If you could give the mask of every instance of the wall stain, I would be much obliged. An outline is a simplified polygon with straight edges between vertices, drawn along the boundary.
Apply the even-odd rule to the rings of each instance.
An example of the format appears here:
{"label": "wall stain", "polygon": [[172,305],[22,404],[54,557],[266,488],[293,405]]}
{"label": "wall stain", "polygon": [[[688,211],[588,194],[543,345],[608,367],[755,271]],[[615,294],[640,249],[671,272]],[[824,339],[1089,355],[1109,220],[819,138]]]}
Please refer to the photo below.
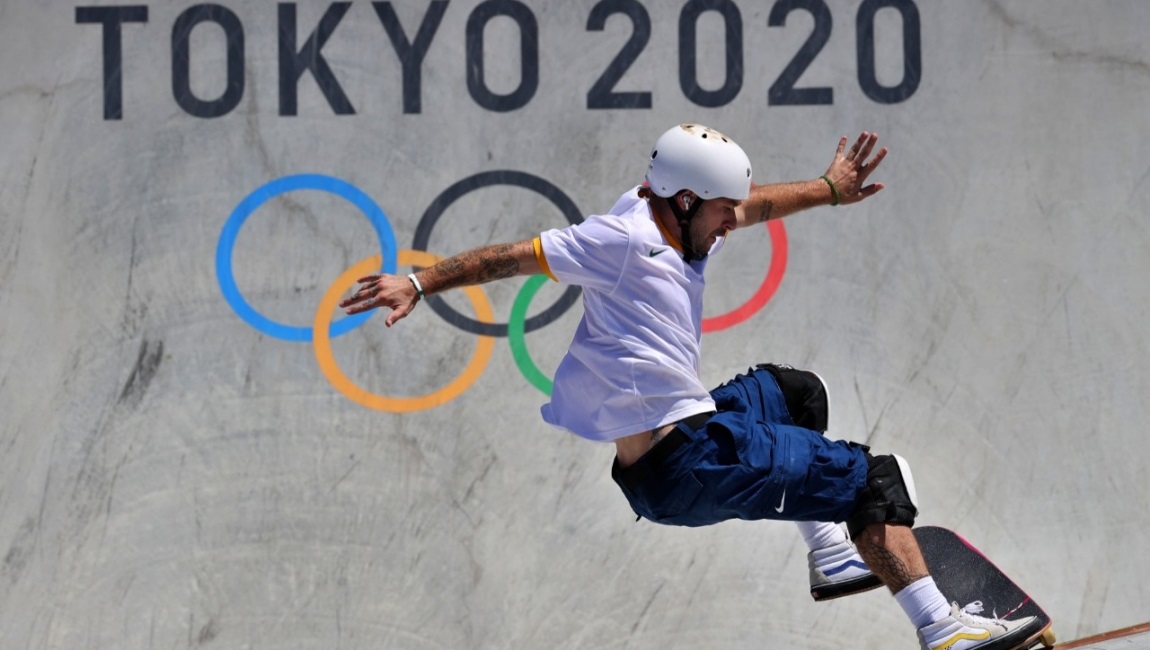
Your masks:
{"label": "wall stain", "polygon": [[144,339],[141,344],[136,363],[121,393],[118,402],[131,407],[138,405],[157,371],[163,358],[163,341],[154,342]]}

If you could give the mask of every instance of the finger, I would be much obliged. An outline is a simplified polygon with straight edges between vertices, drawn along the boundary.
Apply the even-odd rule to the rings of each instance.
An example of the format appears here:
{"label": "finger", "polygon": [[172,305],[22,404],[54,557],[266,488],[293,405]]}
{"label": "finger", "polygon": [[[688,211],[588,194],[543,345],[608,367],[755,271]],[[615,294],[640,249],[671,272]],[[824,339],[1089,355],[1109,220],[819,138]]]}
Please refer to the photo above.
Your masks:
{"label": "finger", "polygon": [[373,283],[379,280],[382,276],[379,274],[372,274],[356,280],[357,283],[364,284]]}
{"label": "finger", "polygon": [[836,150],[836,157],[843,157],[847,141],[847,136],[843,135],[845,136],[841,136]]}
{"label": "finger", "polygon": [[345,299],[339,303],[339,307],[345,307],[349,305],[360,303],[373,298],[378,294],[379,290],[378,288],[363,287],[353,295]]}
{"label": "finger", "polygon": [[867,138],[869,134],[864,131],[859,137],[851,148],[847,156],[848,161],[856,158],[864,142]]}
{"label": "finger", "polygon": [[864,200],[886,187],[881,183],[875,183],[870,185],[864,186],[851,193],[842,195],[841,204],[853,204]]}
{"label": "finger", "polygon": [[859,179],[865,179],[872,172],[874,171],[886,156],[888,150],[884,147],[878,151],[873,159],[859,168]]}
{"label": "finger", "polygon": [[360,313],[385,305],[384,300],[377,292],[370,294],[354,296],[344,301],[347,307],[351,307],[348,311],[349,314],[356,313]]}
{"label": "finger", "polygon": [[345,313],[348,315],[355,315],[371,309],[371,307],[365,304],[361,303],[359,304],[355,304],[345,308]]}
{"label": "finger", "polygon": [[862,145],[858,156],[859,160],[865,161],[870,154],[878,139],[878,135],[872,133]]}
{"label": "finger", "polygon": [[375,307],[371,300],[358,300],[353,302],[349,302],[344,308],[347,315],[353,315],[369,311]]}
{"label": "finger", "polygon": [[385,326],[389,328],[396,322],[403,317],[398,311],[394,311],[385,319]]}
{"label": "finger", "polygon": [[385,325],[390,328],[394,323],[405,317],[411,311],[411,307],[401,307],[392,311],[385,321]]}
{"label": "finger", "polygon": [[359,287],[353,295],[357,297],[373,297],[379,294],[382,290],[380,286],[375,284],[369,284]]}

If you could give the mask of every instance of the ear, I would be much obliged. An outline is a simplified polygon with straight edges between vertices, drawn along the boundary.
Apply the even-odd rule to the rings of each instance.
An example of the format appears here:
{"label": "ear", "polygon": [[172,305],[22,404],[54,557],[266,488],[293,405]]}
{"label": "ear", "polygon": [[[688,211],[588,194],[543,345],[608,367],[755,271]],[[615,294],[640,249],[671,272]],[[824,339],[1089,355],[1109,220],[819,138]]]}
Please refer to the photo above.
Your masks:
{"label": "ear", "polygon": [[692,192],[688,191],[684,191],[678,197],[681,205],[684,210],[689,209],[690,205],[693,203],[696,198]]}

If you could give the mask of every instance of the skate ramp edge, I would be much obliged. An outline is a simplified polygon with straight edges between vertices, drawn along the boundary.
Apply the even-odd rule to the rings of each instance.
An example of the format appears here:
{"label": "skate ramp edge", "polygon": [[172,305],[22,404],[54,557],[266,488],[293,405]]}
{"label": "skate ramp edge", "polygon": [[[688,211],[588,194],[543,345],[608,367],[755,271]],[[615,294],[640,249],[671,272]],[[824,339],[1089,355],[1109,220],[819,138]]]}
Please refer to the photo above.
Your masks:
{"label": "skate ramp edge", "polygon": [[1055,650],[1135,650],[1150,649],[1150,622],[1095,635],[1066,643],[1055,644]]}

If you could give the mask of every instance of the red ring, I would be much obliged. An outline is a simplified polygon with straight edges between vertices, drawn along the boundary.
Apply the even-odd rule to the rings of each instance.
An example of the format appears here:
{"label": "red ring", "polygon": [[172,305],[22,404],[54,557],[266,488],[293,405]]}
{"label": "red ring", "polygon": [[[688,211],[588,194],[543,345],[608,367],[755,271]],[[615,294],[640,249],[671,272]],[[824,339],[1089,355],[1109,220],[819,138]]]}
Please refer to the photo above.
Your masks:
{"label": "red ring", "polygon": [[745,321],[761,309],[770,301],[781,282],[786,270],[788,246],[786,232],[781,220],[773,220],[766,223],[771,239],[771,261],[765,278],[753,296],[740,306],[724,314],[709,318],[703,318],[702,329],[703,333],[715,332],[735,326]]}

